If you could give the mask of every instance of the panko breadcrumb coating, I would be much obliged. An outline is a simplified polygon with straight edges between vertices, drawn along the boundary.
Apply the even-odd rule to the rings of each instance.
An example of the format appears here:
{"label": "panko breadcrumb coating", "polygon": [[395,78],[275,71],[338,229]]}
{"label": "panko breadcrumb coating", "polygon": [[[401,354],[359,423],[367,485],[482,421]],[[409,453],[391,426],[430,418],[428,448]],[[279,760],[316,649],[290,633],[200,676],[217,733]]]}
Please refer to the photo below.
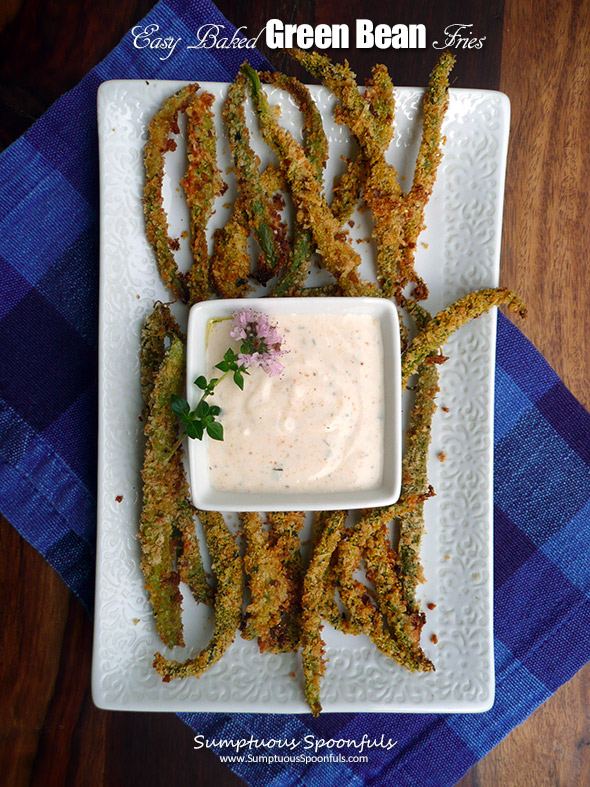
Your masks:
{"label": "panko breadcrumb coating", "polygon": [[[303,121],[303,147],[306,155],[315,172],[319,186],[323,186],[323,173],[328,156],[328,142],[324,132],[321,115],[310,95],[308,88],[293,77],[289,77],[279,72],[274,73],[261,73],[260,78],[289,93],[296,103],[302,115]],[[272,294],[276,297],[297,295],[306,278],[314,248],[312,231],[301,225],[296,219],[294,223],[294,234],[293,245],[288,264],[283,270]]]}
{"label": "panko breadcrumb coating", "polygon": [[180,181],[185,192],[190,213],[193,262],[186,276],[189,305],[211,297],[211,289],[208,248],[206,232],[215,199],[223,193],[226,188],[217,165],[216,148],[217,139],[211,107],[215,99],[213,95],[205,92],[196,95],[186,109],[187,119],[187,146],[188,166],[185,177]]}
{"label": "panko breadcrumb coating", "polygon": [[178,114],[185,111],[199,90],[199,85],[194,83],[182,89],[165,101],[160,111],[153,116],[148,125],[148,139],[144,147],[145,184],[143,197],[146,231],[147,238],[153,249],[161,278],[174,297],[186,303],[189,297],[187,284],[183,273],[178,269],[173,251],[178,248],[178,241],[169,238],[167,217],[163,205],[162,187],[164,174],[164,158],[165,152],[176,150],[176,142],[169,138],[172,133],[179,133]]}
{"label": "panko breadcrumb coating", "polygon": [[[184,389],[185,359],[183,338],[167,307],[159,303],[146,322],[142,335],[141,367],[142,387],[145,399],[145,429],[146,445],[142,472],[143,498],[139,536],[142,552],[141,566],[160,637],[164,643],[170,647],[183,644],[181,612],[181,596],[178,585],[181,578],[188,583],[197,601],[210,602],[210,591],[206,581],[195,531],[183,463],[183,454],[181,450],[169,455],[178,437],[177,419],[172,410],[170,400],[171,394],[178,394]],[[165,350],[166,337],[170,340],[169,349]],[[181,556],[176,566],[177,549]]]}
{"label": "panko breadcrumb coating", "polygon": [[247,80],[240,72],[229,88],[222,112],[227,131],[239,193],[244,194],[244,207],[247,214],[250,228],[259,244],[262,256],[259,260],[257,277],[263,283],[279,273],[287,261],[287,252],[286,229],[272,201],[268,198],[262,185],[259,173],[260,162],[250,145],[250,134],[247,126],[243,104],[246,98]]}
{"label": "panko breadcrumb coating", "polygon": [[153,665],[165,683],[178,678],[193,677],[200,677],[209,667],[218,662],[235,638],[242,612],[243,592],[242,564],[234,538],[220,513],[214,512],[197,511],[198,515],[204,530],[211,557],[212,568],[216,578],[215,603],[214,610],[215,618],[213,635],[208,645],[196,655],[183,662],[168,659],[158,652],[155,656]]}

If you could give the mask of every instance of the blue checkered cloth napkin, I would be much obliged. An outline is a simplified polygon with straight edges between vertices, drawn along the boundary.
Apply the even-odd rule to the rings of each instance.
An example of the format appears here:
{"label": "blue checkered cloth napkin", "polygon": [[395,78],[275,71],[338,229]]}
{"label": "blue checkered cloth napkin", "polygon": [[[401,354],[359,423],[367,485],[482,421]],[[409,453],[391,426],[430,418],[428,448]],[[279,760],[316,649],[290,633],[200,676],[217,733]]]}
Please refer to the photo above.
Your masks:
{"label": "blue checkered cloth napkin", "polygon": [[[94,561],[97,380],[98,189],[96,126],[96,88],[109,78],[191,78],[222,81],[234,78],[245,50],[178,50],[164,61],[159,51],[134,49],[131,34],[72,91],[61,98],[29,131],[0,156],[0,463],[0,510],[28,541],[45,556],[89,610],[92,606]],[[482,715],[401,715],[329,714],[322,717],[224,714],[192,714],[181,717],[198,733],[213,738],[303,739],[308,734],[320,738],[379,739],[382,734],[399,742],[392,750],[371,749],[368,763],[234,763],[229,765],[247,782],[258,787],[296,785],[450,785],[590,659],[590,417],[522,334],[507,320],[499,316],[496,371],[495,498],[495,643],[497,686],[495,708]],[[212,4],[203,0],[162,0],[140,24],[157,24],[166,35],[193,41],[201,24],[218,23],[231,35],[233,29]],[[255,67],[269,66],[254,50],[247,55]]]}

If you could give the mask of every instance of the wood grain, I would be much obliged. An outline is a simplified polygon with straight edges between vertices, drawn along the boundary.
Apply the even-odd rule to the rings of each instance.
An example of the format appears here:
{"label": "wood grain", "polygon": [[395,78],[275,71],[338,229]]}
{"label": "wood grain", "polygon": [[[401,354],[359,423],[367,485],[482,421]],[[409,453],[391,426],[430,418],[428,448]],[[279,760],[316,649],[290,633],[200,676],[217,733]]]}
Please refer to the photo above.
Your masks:
{"label": "wood grain", "polygon": [[[512,101],[512,134],[509,153],[501,280],[523,293],[532,314],[523,328],[585,405],[590,406],[590,334],[588,256],[589,203],[587,182],[590,120],[590,0],[513,0],[478,3],[419,0],[415,3],[323,0],[264,0],[247,4],[240,0],[220,0],[219,7],[233,23],[257,32],[271,15],[287,22],[340,23],[366,17],[378,22],[423,22],[435,38],[449,22],[468,21],[486,39],[485,50],[460,54],[454,85],[503,89]],[[11,785],[154,785],[235,787],[244,783],[207,751],[192,751],[192,731],[172,714],[110,713],[94,708],[90,696],[91,623],[81,606],[45,561],[0,517],[1,618],[4,649],[0,677],[0,771],[4,783]],[[0,10],[0,146],[4,147],[25,130],[60,94],[74,86],[152,5],[151,0],[82,0],[76,5],[63,0],[9,0]],[[551,698],[460,781],[460,787],[542,787],[590,784],[590,664]],[[398,84],[424,84],[433,61],[432,52],[350,51],[332,54],[348,57],[362,80],[376,59],[387,64]],[[286,57],[266,52],[273,61],[291,73],[300,73]]]}
{"label": "wood grain", "polygon": [[[576,396],[588,408],[590,404],[590,355],[583,340],[590,335],[590,281],[586,263],[590,241],[590,206],[588,183],[590,168],[590,146],[588,142],[590,123],[590,3],[567,0],[529,4],[512,0],[506,7],[500,88],[511,98],[512,117],[504,223],[502,269],[503,284],[516,288],[528,305],[530,315],[524,330]],[[526,47],[521,43],[526,30]]]}
{"label": "wood grain", "polygon": [[[506,187],[501,272],[501,283],[518,291],[529,307],[529,318],[519,326],[543,354],[581,403],[590,408],[590,327],[588,257],[590,225],[590,202],[588,198],[590,103],[590,3],[566,0],[529,3],[519,0],[508,0],[505,7],[500,89],[510,97],[512,116]],[[548,787],[590,784],[590,665],[586,666],[459,782],[458,787],[485,787],[496,785]]]}

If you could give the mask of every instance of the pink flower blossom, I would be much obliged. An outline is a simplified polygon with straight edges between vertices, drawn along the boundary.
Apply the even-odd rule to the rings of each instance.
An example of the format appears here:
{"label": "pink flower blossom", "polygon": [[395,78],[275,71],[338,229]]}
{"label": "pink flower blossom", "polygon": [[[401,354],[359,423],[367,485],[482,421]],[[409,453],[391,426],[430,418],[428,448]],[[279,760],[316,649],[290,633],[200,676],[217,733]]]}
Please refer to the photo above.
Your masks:
{"label": "pink flower blossom", "polygon": [[248,309],[243,309],[233,314],[233,327],[230,333],[231,337],[241,342],[239,357],[239,365],[245,369],[249,367],[260,367],[270,376],[279,376],[285,368],[277,359],[286,353],[281,349],[283,340],[278,332],[275,324],[271,323],[267,315]]}

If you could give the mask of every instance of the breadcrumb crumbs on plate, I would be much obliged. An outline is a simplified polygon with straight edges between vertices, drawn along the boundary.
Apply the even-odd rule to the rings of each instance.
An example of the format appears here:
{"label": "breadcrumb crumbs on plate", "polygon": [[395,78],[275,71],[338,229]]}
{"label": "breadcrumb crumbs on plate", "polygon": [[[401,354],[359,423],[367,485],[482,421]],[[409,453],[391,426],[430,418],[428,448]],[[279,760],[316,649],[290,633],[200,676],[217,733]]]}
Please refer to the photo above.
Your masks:
{"label": "breadcrumb crumbs on plate", "polygon": [[441,451],[437,454],[439,460],[441,463],[445,462],[447,457],[445,452]]}
{"label": "breadcrumb crumbs on plate", "polygon": [[437,635],[433,633],[430,637],[430,641],[434,644],[436,644],[438,643],[438,639]]}
{"label": "breadcrumb crumbs on plate", "polygon": [[122,502],[123,498],[123,495],[117,495],[115,499],[117,503],[118,503]]}
{"label": "breadcrumb crumbs on plate", "polygon": [[431,610],[435,609],[437,605],[436,604],[431,602],[427,604],[427,609]]}

